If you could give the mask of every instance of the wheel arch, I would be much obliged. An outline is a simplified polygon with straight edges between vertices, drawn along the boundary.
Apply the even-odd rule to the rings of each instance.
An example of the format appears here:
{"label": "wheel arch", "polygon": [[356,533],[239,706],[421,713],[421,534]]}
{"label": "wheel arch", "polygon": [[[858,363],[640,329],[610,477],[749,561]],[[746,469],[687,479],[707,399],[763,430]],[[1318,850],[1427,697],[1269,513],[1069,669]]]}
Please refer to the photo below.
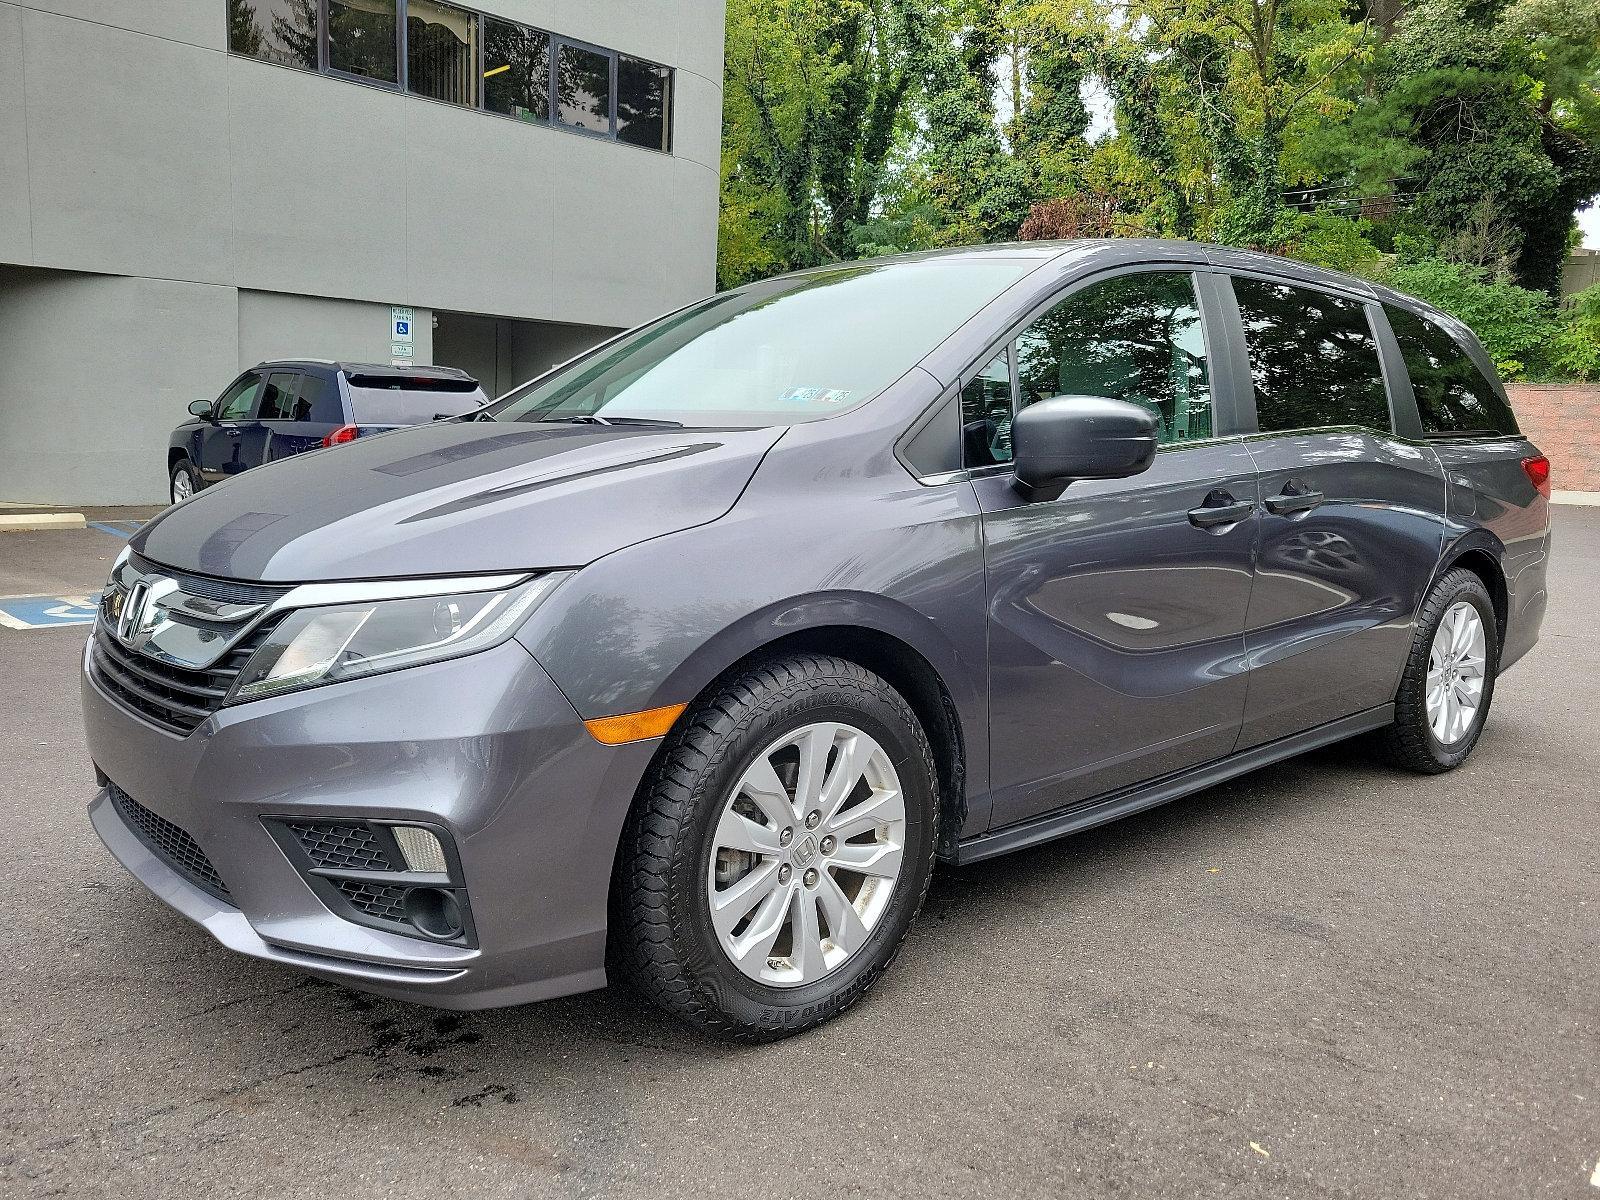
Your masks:
{"label": "wheel arch", "polygon": [[1476,529],[1463,536],[1445,550],[1436,577],[1441,577],[1448,571],[1459,568],[1471,571],[1481,579],[1492,600],[1497,625],[1497,644],[1504,646],[1509,615],[1509,590],[1503,565],[1504,546],[1492,533],[1482,529]]}
{"label": "wheel arch", "polygon": [[940,857],[951,857],[968,815],[967,800],[976,750],[986,749],[988,739],[977,737],[983,718],[973,710],[981,694],[958,654],[927,618],[882,597],[840,593],[772,606],[722,631],[668,677],[658,694],[688,704],[680,723],[723,681],[769,658],[798,653],[826,654],[849,660],[878,674],[904,697],[924,728],[935,758],[940,809]]}
{"label": "wheel arch", "polygon": [[181,461],[192,461],[185,448],[178,446],[169,446],[168,453],[168,477]]}

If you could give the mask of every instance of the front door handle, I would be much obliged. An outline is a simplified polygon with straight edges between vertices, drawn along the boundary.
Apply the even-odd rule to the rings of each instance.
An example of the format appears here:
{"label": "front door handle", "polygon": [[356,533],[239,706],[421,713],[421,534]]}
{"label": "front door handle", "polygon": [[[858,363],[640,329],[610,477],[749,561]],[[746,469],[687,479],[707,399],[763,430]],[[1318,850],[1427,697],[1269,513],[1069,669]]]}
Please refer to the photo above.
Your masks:
{"label": "front door handle", "polygon": [[1271,513],[1277,515],[1287,515],[1310,511],[1321,505],[1326,497],[1319,491],[1303,491],[1288,485],[1280,494],[1264,499],[1264,507]]}
{"label": "front door handle", "polygon": [[1202,529],[1211,529],[1221,526],[1233,524],[1248,517],[1254,508],[1252,502],[1236,500],[1227,490],[1215,489],[1207,495],[1202,506],[1189,510],[1187,515],[1191,524]]}

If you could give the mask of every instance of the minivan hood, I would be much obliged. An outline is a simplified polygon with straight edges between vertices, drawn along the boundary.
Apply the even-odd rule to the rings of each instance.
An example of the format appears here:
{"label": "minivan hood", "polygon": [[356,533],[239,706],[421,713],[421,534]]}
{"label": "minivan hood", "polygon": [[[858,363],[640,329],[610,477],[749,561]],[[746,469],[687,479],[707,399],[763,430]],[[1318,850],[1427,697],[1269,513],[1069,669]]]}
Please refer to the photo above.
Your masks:
{"label": "minivan hood", "polygon": [[133,536],[132,549],[158,564],[202,574],[248,580],[295,582],[504,572],[583,565],[625,546],[716,520],[733,506],[764,454],[782,435],[782,428],[746,430],[656,429],[590,425],[450,421],[419,426],[294,457],[242,473],[161,514]]}

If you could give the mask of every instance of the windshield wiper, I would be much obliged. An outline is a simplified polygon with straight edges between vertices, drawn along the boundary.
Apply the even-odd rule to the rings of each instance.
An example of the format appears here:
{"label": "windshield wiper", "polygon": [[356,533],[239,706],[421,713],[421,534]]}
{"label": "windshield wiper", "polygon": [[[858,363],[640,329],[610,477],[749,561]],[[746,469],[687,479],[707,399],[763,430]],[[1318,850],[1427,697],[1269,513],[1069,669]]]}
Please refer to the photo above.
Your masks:
{"label": "windshield wiper", "polygon": [[568,423],[657,428],[682,428],[684,423],[665,419],[620,416],[606,417],[594,413],[546,419],[551,423]]}

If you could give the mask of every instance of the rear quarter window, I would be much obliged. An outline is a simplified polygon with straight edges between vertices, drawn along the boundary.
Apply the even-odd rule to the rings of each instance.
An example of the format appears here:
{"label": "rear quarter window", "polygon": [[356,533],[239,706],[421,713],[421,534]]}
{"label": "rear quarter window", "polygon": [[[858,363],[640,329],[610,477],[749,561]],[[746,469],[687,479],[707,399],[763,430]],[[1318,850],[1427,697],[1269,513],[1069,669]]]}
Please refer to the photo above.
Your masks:
{"label": "rear quarter window", "polygon": [[397,379],[364,379],[357,377],[352,379],[349,391],[353,422],[365,425],[392,425],[421,424],[445,417],[460,416],[477,410],[486,400],[485,392],[475,383],[463,380],[459,385],[450,381]]}
{"label": "rear quarter window", "polygon": [[1520,432],[1513,411],[1456,339],[1444,328],[1409,311],[1392,307],[1385,308],[1413,389],[1425,437],[1459,437],[1513,435]]}

